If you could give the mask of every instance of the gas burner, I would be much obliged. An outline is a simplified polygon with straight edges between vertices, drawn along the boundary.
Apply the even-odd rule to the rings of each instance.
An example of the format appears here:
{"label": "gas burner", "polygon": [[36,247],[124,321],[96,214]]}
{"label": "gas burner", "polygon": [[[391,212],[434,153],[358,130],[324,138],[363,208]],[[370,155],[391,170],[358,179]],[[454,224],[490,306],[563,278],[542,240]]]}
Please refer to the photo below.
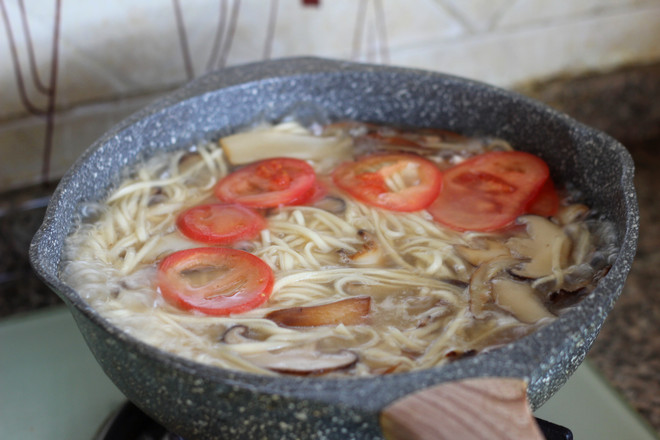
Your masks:
{"label": "gas burner", "polygon": [[126,402],[113,414],[109,418],[100,428],[93,440],[184,440],[179,436],[171,433],[165,428],[152,419],[131,402]]}
{"label": "gas burner", "polygon": [[[131,402],[125,402],[103,425],[94,440],[185,440],[181,437],[171,433],[148,416]],[[537,418],[535,418],[543,434],[547,440],[573,440],[573,435],[570,430],[562,426]]]}
{"label": "gas burner", "polygon": [[573,440],[573,435],[571,430],[560,425],[555,424],[539,418],[534,418],[538,424],[541,431],[547,440]]}

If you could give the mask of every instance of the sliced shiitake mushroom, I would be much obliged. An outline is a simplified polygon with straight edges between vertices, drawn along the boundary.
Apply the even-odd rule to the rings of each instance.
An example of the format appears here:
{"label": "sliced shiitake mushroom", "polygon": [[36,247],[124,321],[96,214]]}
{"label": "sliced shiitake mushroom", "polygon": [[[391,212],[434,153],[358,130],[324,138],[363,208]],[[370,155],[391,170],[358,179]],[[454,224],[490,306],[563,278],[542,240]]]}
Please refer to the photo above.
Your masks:
{"label": "sliced shiitake mushroom", "polygon": [[445,355],[446,358],[451,361],[465,358],[474,356],[479,353],[478,352],[477,350],[473,349],[463,350],[455,349],[447,352]]}
{"label": "sliced shiitake mushroom", "polygon": [[529,282],[511,279],[507,274],[518,262],[510,257],[498,257],[479,267],[472,275],[470,286],[470,309],[476,318],[480,318],[487,303],[493,303],[510,313],[520,321],[526,323],[534,323],[543,318],[549,318],[554,316],[547,309]]}
{"label": "sliced shiitake mushroom", "polygon": [[546,218],[534,215],[525,215],[518,218],[517,222],[526,226],[528,237],[514,237],[507,240],[507,245],[514,256],[529,260],[510,270],[513,274],[525,278],[541,278],[551,275],[554,269],[561,269],[567,267],[571,249],[571,241],[560,227]]}
{"label": "sliced shiitake mushroom", "polygon": [[572,244],[571,259],[573,264],[581,264],[587,262],[589,257],[593,251],[593,246],[591,233],[586,225],[582,223],[572,223],[564,226],[564,231],[570,239]]}
{"label": "sliced shiitake mushroom", "polygon": [[474,247],[462,245],[457,245],[453,247],[461,257],[474,266],[478,267],[494,258],[510,256],[510,250],[500,241],[488,239],[483,239],[474,244],[479,247]]}
{"label": "sliced shiitake mushroom", "polygon": [[244,325],[234,325],[225,331],[221,338],[221,342],[228,344],[235,344],[249,342],[254,342],[254,340],[248,336],[249,329]]}
{"label": "sliced shiitake mushroom", "polygon": [[503,278],[496,278],[492,280],[492,293],[496,303],[499,307],[509,312],[520,321],[529,324],[537,322],[544,318],[554,318],[553,314],[549,312],[530,284],[526,282]]}
{"label": "sliced shiitake mushroom", "polygon": [[351,367],[357,362],[358,358],[357,354],[348,350],[344,350],[334,353],[321,352],[313,347],[295,347],[272,352],[268,351],[262,353],[246,355],[244,357],[257,365],[280,373],[302,375],[318,375]]}
{"label": "sliced shiitake mushroom", "polygon": [[150,207],[164,202],[168,200],[168,196],[163,192],[162,186],[156,186],[152,188],[151,187],[149,199],[147,205]]}
{"label": "sliced shiitake mushroom", "polygon": [[581,221],[585,219],[589,213],[589,207],[583,204],[579,204],[575,203],[570,205],[565,206],[561,206],[555,216],[558,221],[561,225],[566,225],[574,223]]}
{"label": "sliced shiitake mushroom", "polygon": [[[262,368],[285,374],[308,375],[319,375],[353,366],[358,360],[357,354],[348,350],[343,350],[333,353],[319,351],[312,343],[307,345],[257,353],[242,354],[243,358]],[[249,329],[243,325],[235,325],[225,331],[221,339],[224,344],[237,344],[254,341],[249,335]]]}
{"label": "sliced shiitake mushroom", "polygon": [[469,291],[470,297],[470,310],[476,317],[480,317],[483,311],[485,305],[493,300],[492,291],[492,281],[495,277],[519,263],[520,261],[509,256],[500,256],[480,265],[473,273],[470,279]]}
{"label": "sliced shiitake mushroom", "polygon": [[344,324],[345,325],[356,325],[364,322],[369,315],[371,299],[369,296],[357,296],[321,305],[304,307],[295,307],[277,310],[268,313],[265,318],[269,319],[284,327],[306,327]]}
{"label": "sliced shiitake mushroom", "polygon": [[345,200],[339,197],[329,195],[314,203],[314,206],[334,214],[340,214],[344,212],[346,208],[346,204]]}
{"label": "sliced shiitake mushroom", "polygon": [[189,151],[184,154],[179,158],[178,165],[178,169],[181,174],[185,173],[194,167],[198,165],[203,159],[201,155],[197,152]]}
{"label": "sliced shiitake mushroom", "polygon": [[361,266],[379,266],[383,261],[385,254],[382,247],[371,233],[365,230],[359,230],[358,235],[363,241],[362,247],[357,252],[349,253],[345,250],[339,250],[340,261],[343,263]]}

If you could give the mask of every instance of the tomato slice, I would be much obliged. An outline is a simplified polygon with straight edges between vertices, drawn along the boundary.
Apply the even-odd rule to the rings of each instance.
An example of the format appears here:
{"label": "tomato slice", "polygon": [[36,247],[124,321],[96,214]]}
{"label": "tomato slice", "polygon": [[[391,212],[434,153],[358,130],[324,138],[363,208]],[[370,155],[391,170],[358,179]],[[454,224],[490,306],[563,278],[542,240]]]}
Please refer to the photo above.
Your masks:
{"label": "tomato slice", "polygon": [[558,211],[560,202],[558,193],[557,192],[554,183],[551,178],[548,178],[536,197],[531,201],[525,210],[527,213],[547,217],[554,215]]}
{"label": "tomato slice", "polygon": [[182,213],[177,220],[177,226],[182,233],[193,240],[209,244],[222,245],[229,245],[236,242],[255,238],[261,230],[266,227],[266,221],[262,216],[251,209],[237,204],[206,204],[195,206]]}
{"label": "tomato slice", "polygon": [[159,265],[157,277],[157,286],[164,299],[169,303],[184,310],[194,310],[209,315],[226,315],[248,311],[264,303],[270,296],[274,281],[273,271],[263,260],[247,252],[229,248],[207,247],[179,251],[167,256]]}
{"label": "tomato slice", "polygon": [[230,174],[219,181],[215,189],[215,196],[222,201],[230,203],[236,203],[255,208],[270,208],[294,203],[309,194],[316,181],[316,176],[312,167],[305,161],[292,158],[274,158],[257,162],[246,166]]}
{"label": "tomato slice", "polygon": [[533,200],[549,177],[549,170],[547,164],[537,156],[521,151],[501,151],[485,153],[471,158],[445,171],[442,190],[437,198],[428,209],[436,221],[456,230],[493,231],[508,225],[524,212],[529,203]]}
{"label": "tomato slice", "polygon": [[[434,163],[417,155],[416,154],[376,154],[365,157],[357,161],[343,163],[333,172],[333,179],[336,185],[360,201],[381,208],[397,211],[408,212],[417,211],[425,208],[438,196],[442,183],[442,174]],[[393,190],[388,185],[386,179],[396,177],[401,187]]]}
{"label": "tomato slice", "polygon": [[311,205],[325,197],[328,193],[328,189],[326,185],[318,179],[317,179],[308,192],[302,195],[298,198],[292,201],[287,205]]}

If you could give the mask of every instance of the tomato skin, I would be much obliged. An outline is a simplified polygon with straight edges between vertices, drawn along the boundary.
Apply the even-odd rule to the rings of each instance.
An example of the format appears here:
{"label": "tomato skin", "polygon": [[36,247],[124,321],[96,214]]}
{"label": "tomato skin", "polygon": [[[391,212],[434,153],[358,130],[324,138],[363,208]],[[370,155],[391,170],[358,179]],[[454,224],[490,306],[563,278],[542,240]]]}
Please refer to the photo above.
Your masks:
{"label": "tomato skin", "polygon": [[[272,292],[274,277],[272,269],[262,260],[254,255],[244,251],[228,248],[206,247],[178,251],[164,258],[159,265],[156,281],[158,290],[167,302],[183,310],[192,310],[209,315],[221,316],[244,312],[260,306],[267,300]],[[196,270],[202,272],[216,270],[219,275],[196,286],[186,275]]]}
{"label": "tomato skin", "polygon": [[306,193],[302,195],[298,198],[290,202],[289,205],[310,205],[320,200],[326,196],[328,192],[328,187],[323,183],[319,180],[316,181],[310,190]]}
{"label": "tomato skin", "polygon": [[537,195],[549,177],[549,170],[547,164],[537,156],[521,151],[499,151],[481,154],[465,161],[449,169],[444,171],[443,187],[437,199],[429,206],[428,210],[437,222],[456,230],[491,231],[500,229],[512,223],[519,215],[523,213],[529,204]]}
{"label": "tomato skin", "polygon": [[183,212],[177,219],[177,227],[187,237],[199,242],[218,245],[229,245],[242,240],[254,239],[267,224],[266,220],[259,214],[249,208],[236,204],[206,204],[195,206]]}
{"label": "tomato skin", "polygon": [[530,202],[525,210],[526,213],[547,217],[553,216],[558,211],[560,203],[559,197],[552,179],[548,178],[536,197],[532,200]]}
{"label": "tomato skin", "polygon": [[303,160],[291,158],[272,158],[253,163],[237,170],[220,180],[215,189],[215,195],[219,200],[229,203],[235,203],[254,208],[270,208],[294,203],[309,194],[316,181],[316,176],[312,167]]}
{"label": "tomato skin", "polygon": [[[373,206],[390,210],[404,212],[411,212],[424,209],[438,196],[442,183],[442,174],[435,164],[427,159],[413,154],[398,153],[396,154],[375,154],[364,157],[354,162],[346,162],[340,165],[333,173],[333,180],[337,186],[357,199]],[[416,166],[417,170],[419,183],[405,188],[399,191],[392,191],[387,187],[385,179],[391,175],[405,168],[410,165]]]}

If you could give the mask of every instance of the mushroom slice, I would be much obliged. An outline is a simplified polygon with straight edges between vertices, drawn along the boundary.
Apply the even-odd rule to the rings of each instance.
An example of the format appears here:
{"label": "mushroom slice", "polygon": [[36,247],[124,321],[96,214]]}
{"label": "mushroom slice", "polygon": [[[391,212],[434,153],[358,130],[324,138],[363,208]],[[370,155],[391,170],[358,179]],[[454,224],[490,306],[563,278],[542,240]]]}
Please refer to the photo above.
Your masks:
{"label": "mushroom slice", "polygon": [[462,245],[456,245],[455,249],[460,256],[474,266],[480,266],[484,263],[495,258],[505,256],[510,256],[510,250],[501,242],[493,240],[484,239],[477,243],[479,246],[478,248]]}
{"label": "mushroom slice", "polygon": [[565,268],[568,264],[571,248],[570,240],[561,228],[544,217],[533,215],[525,215],[518,218],[517,222],[526,225],[528,237],[515,237],[507,240],[507,245],[513,255],[530,260],[511,270],[513,274],[525,278],[540,278],[551,275],[554,270]]}
{"label": "mushroom slice", "polygon": [[288,327],[307,327],[344,324],[345,325],[356,325],[364,322],[369,313],[371,298],[368,296],[360,296],[358,297],[352,297],[326,304],[316,306],[287,308],[273,311],[267,314],[265,318],[272,320],[281,326]]}
{"label": "mushroom slice", "polygon": [[520,321],[529,324],[535,323],[544,318],[554,318],[554,314],[550,313],[536,294],[533,288],[527,283],[504,278],[492,279],[492,291],[497,305],[503,309],[509,312]]}
{"label": "mushroom slice", "polygon": [[376,266],[381,264],[385,255],[382,248],[371,233],[362,229],[357,232],[358,234],[363,241],[362,248],[355,253],[349,254],[343,249],[339,251],[340,257],[343,263],[348,263],[360,266]]}
{"label": "mushroom slice", "polygon": [[566,206],[562,206],[558,211],[555,216],[561,225],[565,225],[578,222],[585,219],[589,213],[589,209],[586,205],[577,203]]}
{"label": "mushroom slice", "polygon": [[[303,375],[318,375],[337,370],[351,367],[357,362],[358,357],[355,353],[348,350],[344,350],[334,353],[328,353],[320,351],[312,344],[302,346],[282,349],[274,351],[265,351],[257,353],[242,354],[242,357],[260,367],[281,373]],[[227,344],[237,344],[256,341],[249,337],[249,329],[245,325],[239,324],[228,328],[222,336],[221,341]]]}
{"label": "mushroom slice", "polygon": [[346,208],[346,202],[342,198],[335,196],[331,196],[329,195],[314,203],[314,207],[336,214],[340,214],[344,212]]}
{"label": "mushroom slice", "polygon": [[572,223],[565,226],[564,230],[566,234],[571,240],[572,244],[571,259],[574,264],[581,264],[587,262],[589,257],[593,252],[592,239],[591,234],[587,226],[581,223]]}
{"label": "mushroom slice", "polygon": [[501,256],[495,258],[480,266],[473,273],[470,279],[469,291],[470,297],[470,309],[476,317],[480,317],[485,305],[492,300],[492,280],[504,271],[509,269],[519,263],[519,261],[509,256]]}
{"label": "mushroom slice", "polygon": [[321,159],[349,149],[352,145],[352,139],[347,136],[331,136],[321,137],[308,133],[296,131],[284,131],[270,126],[252,131],[242,132],[221,138],[219,142],[231,164],[239,165],[274,157],[290,157],[304,160]]}
{"label": "mushroom slice", "polygon": [[181,174],[183,174],[187,172],[200,163],[203,159],[201,155],[197,152],[186,152],[179,158],[178,165],[178,169]]}
{"label": "mushroom slice", "polygon": [[243,355],[246,359],[261,367],[280,373],[300,375],[319,375],[334,371],[351,367],[357,362],[358,358],[357,354],[348,350],[344,350],[334,353],[328,353],[319,351],[312,347],[304,346],[290,348],[277,351],[269,351],[257,354]]}
{"label": "mushroom slice", "polygon": [[248,342],[254,342],[254,339],[248,337],[249,329],[244,325],[237,324],[233,326],[226,330],[221,339],[222,342],[228,344],[236,344]]}
{"label": "mushroom slice", "polygon": [[561,288],[562,291],[568,294],[574,294],[593,285],[596,278],[597,278],[598,274],[594,267],[587,263],[572,265],[566,272]]}

